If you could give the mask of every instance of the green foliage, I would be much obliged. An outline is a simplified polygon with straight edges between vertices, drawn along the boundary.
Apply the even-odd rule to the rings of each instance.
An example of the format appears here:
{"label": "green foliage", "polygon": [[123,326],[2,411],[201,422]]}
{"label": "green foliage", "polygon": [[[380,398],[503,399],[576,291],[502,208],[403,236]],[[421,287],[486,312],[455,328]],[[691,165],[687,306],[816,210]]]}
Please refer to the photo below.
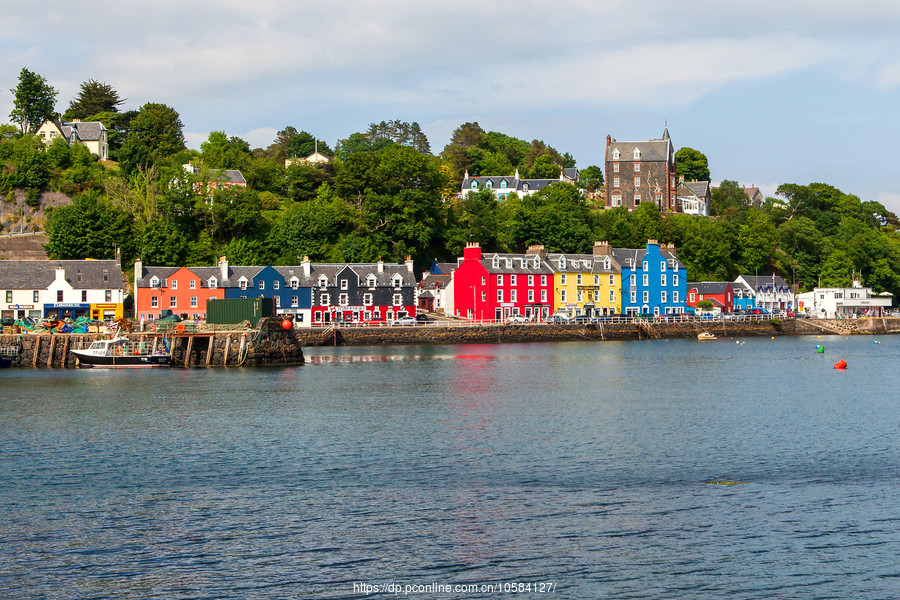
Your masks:
{"label": "green foliage", "polygon": [[86,120],[93,115],[100,113],[117,113],[119,105],[124,102],[110,85],[90,79],[80,85],[79,93],[71,102],[64,115],[65,120],[77,119]]}
{"label": "green foliage", "polygon": [[604,172],[602,168],[594,165],[591,165],[579,171],[579,186],[586,190],[589,193],[597,193],[604,184]]}
{"label": "green foliage", "polygon": [[148,167],[161,162],[185,149],[183,133],[183,125],[177,112],[164,104],[150,103],[144,105],[129,124],[129,131],[119,152],[120,165],[126,177],[139,167]]}
{"label": "green foliage", "polygon": [[235,136],[227,137],[224,131],[214,131],[209,134],[206,142],[200,143],[201,159],[205,167],[213,169],[229,169],[246,170],[250,164],[252,158],[249,144],[241,138]]}
{"label": "green foliage", "polygon": [[705,299],[696,303],[696,308],[703,310],[708,311],[713,309],[714,305],[712,301],[707,299]]}
{"label": "green foliage", "polygon": [[711,192],[711,199],[710,214],[717,216],[736,216],[746,209],[749,203],[749,198],[740,185],[735,181],[724,180],[717,188],[713,188]]}
{"label": "green foliage", "polygon": [[675,152],[676,166],[676,173],[679,177],[683,177],[685,181],[710,181],[710,174],[707,157],[702,153],[694,149],[688,147],[684,147]]}
{"label": "green foliage", "polygon": [[365,134],[368,139],[374,142],[382,140],[390,141],[397,144],[411,147],[424,154],[430,154],[430,145],[424,133],[417,122],[410,123],[393,120],[391,121],[370,124]]}
{"label": "green foliage", "polygon": [[593,242],[591,217],[585,201],[576,187],[565,183],[554,183],[534,194],[522,198],[520,207],[510,204],[513,213],[509,214],[510,240],[515,249],[523,250],[534,244],[543,244],[548,252],[590,252]]}
{"label": "green foliage", "polygon": [[292,126],[286,126],[284,130],[278,132],[274,141],[266,150],[268,156],[278,161],[282,161],[286,158],[304,158],[310,156],[317,149],[321,153],[327,156],[333,156],[334,152],[324,141],[318,140],[311,134],[305,131],[299,131]]}
{"label": "green foliage", "polygon": [[111,259],[115,257],[115,250],[117,246],[121,248],[124,262],[131,259],[135,254],[133,222],[130,215],[116,208],[97,191],[92,191],[75,196],[72,204],[55,208],[50,211],[46,227],[49,241],[46,247],[49,258],[57,260],[92,258],[97,259]]}
{"label": "green foliage", "polygon": [[53,118],[56,100],[58,92],[43,77],[24,68],[20,72],[18,86],[10,91],[14,94],[13,109],[9,115],[13,122],[18,124],[20,133],[25,134],[37,131],[44,122]]}

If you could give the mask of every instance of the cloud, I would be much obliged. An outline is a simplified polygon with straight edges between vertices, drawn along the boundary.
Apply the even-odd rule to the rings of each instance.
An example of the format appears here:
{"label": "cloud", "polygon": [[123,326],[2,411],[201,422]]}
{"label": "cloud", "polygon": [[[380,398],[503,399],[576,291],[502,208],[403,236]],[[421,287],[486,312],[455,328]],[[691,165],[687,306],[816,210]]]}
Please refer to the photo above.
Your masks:
{"label": "cloud", "polygon": [[892,192],[882,192],[877,195],[877,201],[890,211],[896,214],[900,215],[900,193]]}

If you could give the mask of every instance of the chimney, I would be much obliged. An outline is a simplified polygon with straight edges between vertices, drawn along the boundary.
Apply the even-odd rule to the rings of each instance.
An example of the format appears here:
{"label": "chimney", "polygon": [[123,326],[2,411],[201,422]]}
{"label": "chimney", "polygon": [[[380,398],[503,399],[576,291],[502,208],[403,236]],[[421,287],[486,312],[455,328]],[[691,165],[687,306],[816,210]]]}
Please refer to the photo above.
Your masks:
{"label": "chimney", "polygon": [[414,266],[412,258],[411,260],[411,255],[408,255],[406,259],[405,264],[410,274],[414,274]]}
{"label": "chimney", "polygon": [[468,170],[466,168],[464,175],[464,180],[469,178]]}
{"label": "chimney", "polygon": [[303,274],[305,278],[309,278],[311,275],[311,267],[310,262],[308,256],[304,256],[301,262],[301,266]]}
{"label": "chimney", "polygon": [[520,176],[518,167],[517,166],[515,172],[514,176],[516,180],[520,179]]}
{"label": "chimney", "polygon": [[482,254],[479,242],[468,242],[464,251],[463,261],[467,261],[472,260],[476,261],[480,261],[482,257]]}
{"label": "chimney", "polygon": [[526,255],[535,255],[539,256],[542,260],[546,258],[546,251],[544,245],[533,245],[528,247],[526,251]]}
{"label": "chimney", "polygon": [[384,272],[384,263],[382,259],[382,257],[379,257],[377,264],[377,271],[379,274]]}
{"label": "chimney", "polygon": [[611,248],[608,241],[595,241],[593,248],[593,256],[597,257],[602,256],[609,256],[611,253]]}
{"label": "chimney", "polygon": [[659,246],[659,244],[658,240],[654,239],[648,239],[647,244],[647,246],[656,245],[654,246]]}
{"label": "chimney", "polygon": [[119,246],[115,246],[115,259],[117,267],[121,270],[121,251]]}
{"label": "chimney", "polygon": [[227,261],[226,256],[221,256],[218,261],[218,265],[220,273],[220,281],[224,281],[228,280],[228,276],[229,266]]}
{"label": "chimney", "polygon": [[136,260],[134,264],[133,286],[132,290],[132,294],[134,301],[135,312],[137,317],[137,310],[139,306],[138,301],[138,297],[139,289],[138,282],[143,276],[143,265],[141,260]]}

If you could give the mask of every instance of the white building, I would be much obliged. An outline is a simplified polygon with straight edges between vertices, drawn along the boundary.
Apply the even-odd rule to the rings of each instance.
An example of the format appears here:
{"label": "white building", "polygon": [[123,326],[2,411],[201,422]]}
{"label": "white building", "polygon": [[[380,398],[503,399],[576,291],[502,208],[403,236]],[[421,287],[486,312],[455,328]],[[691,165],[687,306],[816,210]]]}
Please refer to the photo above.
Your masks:
{"label": "white building", "polygon": [[753,306],[772,312],[794,310],[796,298],[794,292],[782,277],[774,275],[762,276],[741,275],[734,282],[738,284],[742,284],[748,288],[754,299]]}
{"label": "white building", "polygon": [[848,288],[816,288],[810,292],[803,293],[798,295],[798,311],[803,311],[812,317],[823,318],[844,318],[850,316],[882,316],[892,305],[892,295],[886,291],[880,294],[873,294],[872,289],[868,287],[863,287],[859,280],[854,280],[852,286]]}

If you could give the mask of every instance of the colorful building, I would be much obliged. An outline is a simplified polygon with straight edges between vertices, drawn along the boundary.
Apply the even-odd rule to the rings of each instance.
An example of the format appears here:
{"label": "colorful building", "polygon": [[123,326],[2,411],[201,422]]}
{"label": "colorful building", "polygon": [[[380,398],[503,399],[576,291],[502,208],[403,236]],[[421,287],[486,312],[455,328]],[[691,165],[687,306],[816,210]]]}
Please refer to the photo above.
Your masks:
{"label": "colorful building", "polygon": [[627,315],[648,315],[681,314],[685,308],[686,278],[686,268],[676,257],[674,245],[669,244],[661,246],[656,240],[648,240],[646,249],[627,249],[615,248],[611,250],[612,256],[621,266],[622,301],[623,313]]}
{"label": "colorful building", "polygon": [[621,279],[620,266],[612,257],[609,245],[605,242],[597,242],[594,246],[594,254],[561,254],[553,253],[546,255],[547,262],[554,271],[554,304],[556,313],[563,313],[570,317],[582,315],[595,317],[619,314],[621,309]]}
{"label": "colorful building", "polygon": [[134,297],[136,318],[140,320],[157,320],[165,310],[185,318],[194,319],[204,319],[206,315],[206,302],[211,298],[225,298],[225,289],[220,286],[221,272],[218,267],[201,267],[197,268],[177,267],[144,267],[141,261],[136,261],[135,266]]}
{"label": "colorful building", "polygon": [[478,321],[501,321],[512,315],[520,315],[539,322],[553,312],[554,272],[542,257],[543,247],[532,247],[527,254],[505,254],[493,253],[483,257],[479,243],[467,243],[463,258],[453,273],[453,300],[454,314],[467,319]]}
{"label": "colorful building", "polygon": [[690,307],[696,308],[697,303],[706,300],[712,301],[714,312],[726,314],[734,311],[734,294],[731,282],[695,282],[687,284],[687,292],[686,305]]}
{"label": "colorful building", "polygon": [[794,292],[790,285],[781,277],[773,274],[761,276],[741,275],[734,281],[748,287],[753,295],[755,307],[771,312],[794,310],[796,300]]}
{"label": "colorful building", "polygon": [[334,322],[351,322],[356,323],[369,322],[384,323],[400,317],[416,315],[415,290],[416,284],[412,260],[408,259],[405,264],[385,264],[382,260],[376,263],[330,264],[303,263],[303,269],[309,269],[308,278],[312,285],[312,324],[316,325]]}

